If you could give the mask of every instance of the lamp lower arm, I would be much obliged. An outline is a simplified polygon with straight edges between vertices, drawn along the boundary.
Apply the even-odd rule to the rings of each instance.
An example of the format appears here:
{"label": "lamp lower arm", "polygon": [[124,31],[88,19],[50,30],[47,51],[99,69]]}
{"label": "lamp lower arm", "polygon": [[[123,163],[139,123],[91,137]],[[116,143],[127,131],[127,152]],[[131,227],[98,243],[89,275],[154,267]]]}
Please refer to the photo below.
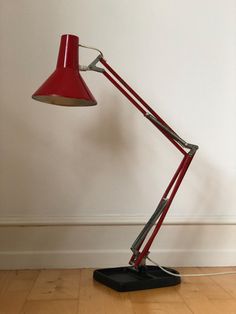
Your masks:
{"label": "lamp lower arm", "polygon": [[146,238],[142,238],[143,242],[138,244],[140,245],[133,254],[130,260],[130,264],[134,266],[137,269],[141,266],[145,264],[146,258],[149,254],[149,250],[154,240],[162,225],[168,211],[177,192],[187,171],[190,164],[192,160],[194,155],[192,156],[188,154],[183,158],[176,172],[168,186],[162,198],[162,199],[167,197],[168,195],[168,198],[164,208],[153,231],[152,232],[143,249],[140,251],[141,246]]}

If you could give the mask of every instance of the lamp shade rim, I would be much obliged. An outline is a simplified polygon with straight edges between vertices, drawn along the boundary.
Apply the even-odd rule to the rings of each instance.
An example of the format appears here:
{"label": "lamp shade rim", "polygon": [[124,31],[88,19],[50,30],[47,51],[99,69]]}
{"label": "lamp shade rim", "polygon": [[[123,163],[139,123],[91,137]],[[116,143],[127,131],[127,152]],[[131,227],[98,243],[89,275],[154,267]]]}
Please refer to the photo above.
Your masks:
{"label": "lamp shade rim", "polygon": [[54,94],[50,94],[52,95],[32,95],[32,98],[35,100],[46,103],[56,105],[70,107],[70,106],[73,107],[77,106],[80,107],[92,106],[97,105],[97,102],[95,100],[91,100],[76,98],[66,97]]}

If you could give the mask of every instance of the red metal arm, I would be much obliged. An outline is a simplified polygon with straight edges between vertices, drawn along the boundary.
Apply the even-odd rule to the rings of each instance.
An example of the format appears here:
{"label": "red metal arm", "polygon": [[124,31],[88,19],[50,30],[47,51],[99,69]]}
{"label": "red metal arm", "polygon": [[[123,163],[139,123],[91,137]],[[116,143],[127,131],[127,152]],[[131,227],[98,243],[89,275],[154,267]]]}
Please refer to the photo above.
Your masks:
{"label": "red metal arm", "polygon": [[[105,70],[102,72],[105,76],[140,112],[173,144],[184,156],[174,175],[166,189],[154,213],[134,242],[131,248],[133,254],[131,257],[130,262],[136,269],[140,266],[145,264],[146,258],[149,254],[149,250],[156,236],[159,231],[174,198],[185,175],[198,147],[198,146],[188,143],[178,136],[158,114],[134,91],[111,67],[103,58],[98,59],[110,73],[110,74]],[[155,226],[150,236],[142,250],[140,250],[149,232],[154,225]],[[187,153],[186,149],[190,149]]]}

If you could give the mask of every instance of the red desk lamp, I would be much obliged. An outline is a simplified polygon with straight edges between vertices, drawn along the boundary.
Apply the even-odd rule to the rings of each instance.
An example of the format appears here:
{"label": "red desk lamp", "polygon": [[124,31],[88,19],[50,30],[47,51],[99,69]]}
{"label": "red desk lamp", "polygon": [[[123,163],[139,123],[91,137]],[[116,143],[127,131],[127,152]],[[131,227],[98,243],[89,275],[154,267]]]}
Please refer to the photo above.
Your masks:
{"label": "red desk lamp", "polygon": [[[182,181],[197,150],[198,146],[186,142],[172,129],[167,124],[110,66],[105,60],[102,53],[97,49],[79,45],[79,39],[76,35],[62,35],[56,69],[53,73],[33,95],[33,99],[55,105],[70,106],[89,106],[96,105],[96,101],[78,71],[95,71],[104,75],[124,95],[177,149],[184,156],[174,175],[167,187],[156,209],[153,214],[131,246],[132,254],[129,262],[130,266],[94,270],[94,279],[118,291],[127,291],[147,289],[175,285],[181,282],[181,278],[165,272],[157,266],[146,265],[146,259],[148,258],[149,250],[161,226]],[[88,66],[79,66],[78,57],[78,46],[96,50],[100,53],[95,60]],[[175,269],[164,268],[174,274],[179,274]],[[96,67],[99,61],[105,68]]]}

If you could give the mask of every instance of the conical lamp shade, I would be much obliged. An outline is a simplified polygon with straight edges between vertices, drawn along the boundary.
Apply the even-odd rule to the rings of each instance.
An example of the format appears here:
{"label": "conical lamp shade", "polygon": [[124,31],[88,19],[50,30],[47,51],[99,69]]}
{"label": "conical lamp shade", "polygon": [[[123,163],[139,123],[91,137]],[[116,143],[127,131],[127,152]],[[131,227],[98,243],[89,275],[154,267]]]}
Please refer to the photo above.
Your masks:
{"label": "conical lamp shade", "polygon": [[39,101],[57,105],[68,106],[87,106],[96,105],[96,101],[89,89],[85,83],[79,72],[78,51],[79,37],[72,35],[62,35],[61,40],[57,63],[56,70],[52,74],[32,96],[32,98]]}

